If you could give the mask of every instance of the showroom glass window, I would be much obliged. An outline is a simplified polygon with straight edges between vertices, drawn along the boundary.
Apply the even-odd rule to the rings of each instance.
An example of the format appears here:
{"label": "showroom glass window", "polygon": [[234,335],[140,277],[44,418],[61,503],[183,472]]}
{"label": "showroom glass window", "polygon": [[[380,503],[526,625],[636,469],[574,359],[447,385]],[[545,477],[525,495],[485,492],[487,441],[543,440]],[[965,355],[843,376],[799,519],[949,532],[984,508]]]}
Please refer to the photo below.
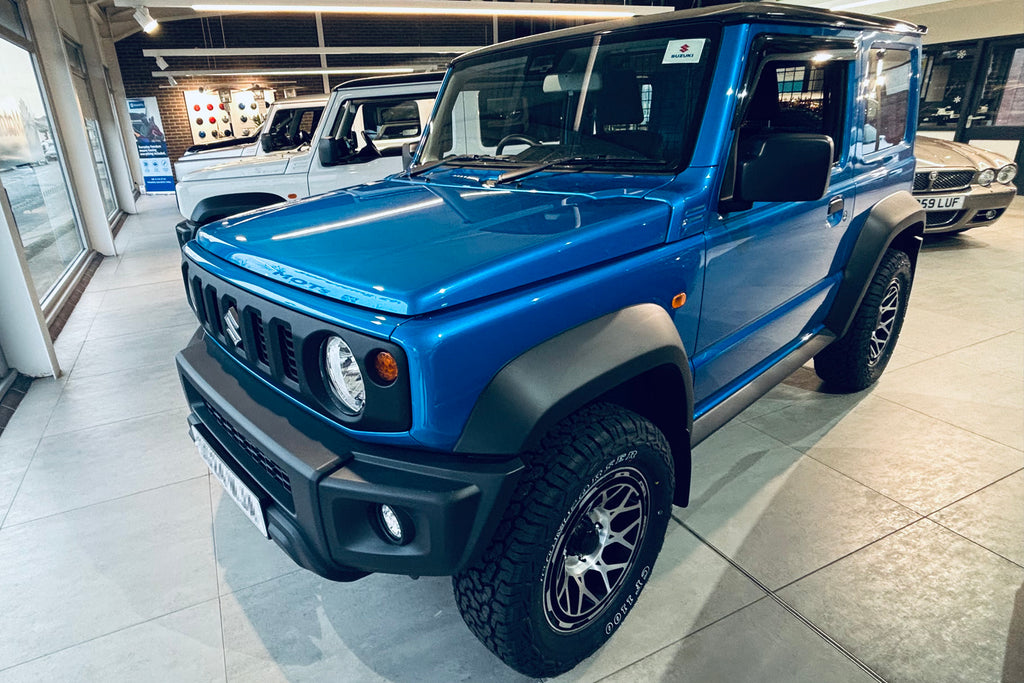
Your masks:
{"label": "showroom glass window", "polygon": [[85,244],[60,155],[60,145],[49,113],[29,40],[16,6],[8,0],[0,0],[0,61],[4,66],[4,88],[0,95],[0,184],[8,195],[16,226],[23,246],[34,288],[43,302],[85,250]]}
{"label": "showroom glass window", "polygon": [[88,137],[91,152],[105,211],[109,219],[116,215],[118,208],[116,202],[106,154],[100,130],[96,106],[88,83],[87,68],[81,46],[65,36],[63,43],[72,75],[78,102],[83,115],[83,120]]}
{"label": "showroom glass window", "polygon": [[870,52],[867,72],[863,84],[862,100],[865,104],[865,122],[862,141],[862,153],[868,153],[885,150],[903,142],[907,128],[911,72],[911,59],[909,51],[890,49],[875,49]]}
{"label": "showroom glass window", "polygon": [[1024,48],[1016,45],[995,45],[988,53],[986,62],[982,66],[979,82],[983,82],[981,93],[970,119],[970,126],[1024,126]]}
{"label": "showroom glass window", "polygon": [[926,49],[924,62],[919,121],[919,128],[923,130],[954,130],[967,104],[974,64],[978,53],[978,46],[973,43],[962,43],[945,45],[934,49]]}

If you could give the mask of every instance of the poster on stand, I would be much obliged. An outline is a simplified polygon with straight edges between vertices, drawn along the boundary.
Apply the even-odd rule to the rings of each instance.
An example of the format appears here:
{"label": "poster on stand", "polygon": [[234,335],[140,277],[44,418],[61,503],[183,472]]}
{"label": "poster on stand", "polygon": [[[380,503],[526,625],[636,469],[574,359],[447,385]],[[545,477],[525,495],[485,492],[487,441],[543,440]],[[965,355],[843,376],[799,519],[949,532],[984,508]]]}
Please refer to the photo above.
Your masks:
{"label": "poster on stand", "polygon": [[174,192],[174,179],[168,154],[158,105],[155,97],[129,98],[127,102],[141,163],[147,193]]}

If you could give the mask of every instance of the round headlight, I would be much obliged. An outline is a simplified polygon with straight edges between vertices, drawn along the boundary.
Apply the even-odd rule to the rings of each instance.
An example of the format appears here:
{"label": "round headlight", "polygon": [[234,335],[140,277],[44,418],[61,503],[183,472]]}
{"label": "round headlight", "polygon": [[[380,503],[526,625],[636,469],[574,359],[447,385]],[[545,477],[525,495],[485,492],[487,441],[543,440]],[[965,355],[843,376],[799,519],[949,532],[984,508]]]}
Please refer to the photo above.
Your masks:
{"label": "round headlight", "polygon": [[1008,184],[1014,179],[1017,173],[1017,166],[1014,164],[1008,164],[1000,169],[997,174],[996,179],[999,183]]}
{"label": "round headlight", "polygon": [[354,415],[359,413],[363,410],[365,403],[365,389],[362,374],[357,361],[347,344],[340,337],[331,336],[324,345],[323,364],[330,389],[346,411]]}
{"label": "round headlight", "polygon": [[996,173],[994,169],[986,168],[979,173],[977,177],[977,182],[984,186],[990,185],[996,177]]}

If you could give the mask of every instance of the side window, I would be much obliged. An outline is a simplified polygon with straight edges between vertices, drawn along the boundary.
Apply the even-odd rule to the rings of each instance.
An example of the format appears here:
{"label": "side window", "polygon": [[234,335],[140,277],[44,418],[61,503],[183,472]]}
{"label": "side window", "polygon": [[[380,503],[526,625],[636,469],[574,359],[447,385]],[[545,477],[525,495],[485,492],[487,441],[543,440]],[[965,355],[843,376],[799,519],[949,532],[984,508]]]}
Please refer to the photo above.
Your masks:
{"label": "side window", "polygon": [[866,107],[861,152],[866,153],[888,149],[902,142],[905,137],[907,125],[911,70],[911,54],[905,50],[877,49],[871,51],[862,89],[862,99]]}
{"label": "side window", "polygon": [[785,132],[823,134],[833,139],[836,161],[840,157],[844,144],[844,103],[849,62],[842,60],[824,61],[823,52],[812,56],[782,55],[765,63],[759,75],[741,127],[741,136],[774,132]]}
{"label": "side window", "polygon": [[421,131],[417,102],[413,100],[367,103],[363,107],[364,128],[367,136],[375,141],[382,141],[418,137]]}

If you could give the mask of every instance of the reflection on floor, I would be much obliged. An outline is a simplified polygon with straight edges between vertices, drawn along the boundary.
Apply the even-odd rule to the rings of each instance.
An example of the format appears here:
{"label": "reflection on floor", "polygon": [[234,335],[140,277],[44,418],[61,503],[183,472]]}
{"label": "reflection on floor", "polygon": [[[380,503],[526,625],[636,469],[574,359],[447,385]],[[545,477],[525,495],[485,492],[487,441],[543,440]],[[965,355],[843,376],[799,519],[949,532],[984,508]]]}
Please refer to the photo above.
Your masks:
{"label": "reflection on floor", "polygon": [[[697,449],[692,505],[678,508],[653,580],[614,641],[563,679],[730,681],[1018,681],[1024,679],[1024,224],[1021,198],[995,227],[926,242],[906,326],[893,362],[876,388],[853,396],[823,394],[811,369],[803,368]],[[0,440],[0,680],[486,681],[520,679],[473,639],[456,612],[447,579],[372,576],[353,584],[332,584],[296,567],[253,528],[209,476],[186,435],[183,402],[171,360],[196,326],[181,291],[173,198],[147,198],[119,236],[120,258],[105,260],[57,342],[63,378],[35,382]]]}

